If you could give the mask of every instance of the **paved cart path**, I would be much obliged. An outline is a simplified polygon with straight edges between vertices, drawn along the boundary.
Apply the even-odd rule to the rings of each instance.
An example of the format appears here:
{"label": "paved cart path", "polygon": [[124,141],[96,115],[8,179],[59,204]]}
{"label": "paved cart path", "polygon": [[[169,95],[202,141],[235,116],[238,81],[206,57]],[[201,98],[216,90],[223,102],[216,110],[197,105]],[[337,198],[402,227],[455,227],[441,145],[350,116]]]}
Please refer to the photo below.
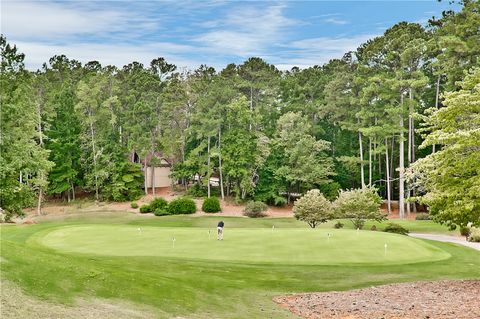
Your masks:
{"label": "paved cart path", "polygon": [[477,250],[480,251],[480,243],[469,242],[464,239],[466,238],[460,237],[447,235],[435,234],[413,233],[409,233],[409,236],[417,238],[446,242],[454,243],[469,247]]}

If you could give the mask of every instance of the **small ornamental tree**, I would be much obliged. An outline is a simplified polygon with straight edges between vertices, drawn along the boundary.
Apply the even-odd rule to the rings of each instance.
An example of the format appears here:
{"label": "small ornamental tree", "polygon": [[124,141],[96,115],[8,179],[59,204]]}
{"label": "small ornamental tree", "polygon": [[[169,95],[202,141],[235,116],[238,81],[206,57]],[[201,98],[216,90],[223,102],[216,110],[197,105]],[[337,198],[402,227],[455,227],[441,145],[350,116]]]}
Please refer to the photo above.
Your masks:
{"label": "small ornamental tree", "polygon": [[318,224],[326,222],[334,217],[334,214],[332,205],[317,188],[309,191],[302,197],[295,202],[293,208],[294,215],[297,220],[305,221],[311,228],[315,228]]}
{"label": "small ornamental tree", "polygon": [[350,219],[356,229],[362,229],[366,220],[382,221],[387,217],[380,211],[380,207],[382,200],[374,188],[365,188],[363,189],[355,189],[343,191],[340,191],[339,195],[333,204],[337,218],[341,218]]}

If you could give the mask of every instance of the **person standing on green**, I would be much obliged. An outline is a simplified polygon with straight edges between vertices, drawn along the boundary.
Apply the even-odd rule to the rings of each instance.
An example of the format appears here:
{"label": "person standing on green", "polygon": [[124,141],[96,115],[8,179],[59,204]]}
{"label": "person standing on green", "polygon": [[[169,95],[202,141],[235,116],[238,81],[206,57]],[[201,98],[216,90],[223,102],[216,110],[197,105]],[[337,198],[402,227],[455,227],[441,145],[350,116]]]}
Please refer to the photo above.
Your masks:
{"label": "person standing on green", "polygon": [[225,222],[221,221],[217,224],[217,240],[223,240],[223,233],[224,223]]}

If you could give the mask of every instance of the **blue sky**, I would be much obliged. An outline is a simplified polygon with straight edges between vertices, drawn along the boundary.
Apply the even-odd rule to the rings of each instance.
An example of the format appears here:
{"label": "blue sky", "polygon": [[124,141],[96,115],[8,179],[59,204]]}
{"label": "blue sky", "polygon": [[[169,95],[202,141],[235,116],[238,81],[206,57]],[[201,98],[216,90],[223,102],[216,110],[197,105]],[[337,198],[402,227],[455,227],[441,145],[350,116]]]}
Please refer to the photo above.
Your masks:
{"label": "blue sky", "polygon": [[327,62],[331,58],[341,57],[346,51],[353,50],[368,39],[381,34],[389,27],[400,21],[416,22],[425,24],[431,16],[440,16],[443,10],[459,9],[445,1],[439,2],[435,0],[413,1],[226,1],[219,0],[205,1],[182,0],[166,1],[15,1],[2,0],[1,15],[1,28],[8,41],[16,44],[22,52],[26,53],[27,68],[35,69],[55,54],[63,54],[83,62],[98,60],[104,65],[111,64],[120,67],[134,60],[147,64],[154,58],[162,56],[179,66],[191,69],[205,63],[219,69],[232,62],[239,63],[252,56],[259,56],[283,70],[295,66],[306,67]]}

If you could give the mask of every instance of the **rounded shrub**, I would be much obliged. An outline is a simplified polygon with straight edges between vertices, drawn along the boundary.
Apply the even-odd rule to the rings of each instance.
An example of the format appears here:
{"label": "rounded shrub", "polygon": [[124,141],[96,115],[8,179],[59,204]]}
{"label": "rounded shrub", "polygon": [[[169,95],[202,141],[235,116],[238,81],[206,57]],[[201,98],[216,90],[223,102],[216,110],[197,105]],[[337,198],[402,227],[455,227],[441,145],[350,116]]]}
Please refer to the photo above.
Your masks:
{"label": "rounded shrub", "polygon": [[344,227],[344,224],[342,222],[338,221],[338,222],[334,224],[334,228],[336,229],[340,229]]}
{"label": "rounded shrub", "polygon": [[466,226],[463,226],[459,228],[461,236],[468,237],[470,236],[471,232],[471,228]]}
{"label": "rounded shrub", "polygon": [[392,223],[391,223],[385,227],[384,231],[387,232],[399,234],[406,235],[409,233],[409,230],[405,228],[398,224]]}
{"label": "rounded shrub", "polygon": [[139,207],[138,203],[134,202],[132,202],[130,206],[131,206],[131,208],[135,209]]}
{"label": "rounded shrub", "polygon": [[220,202],[218,198],[216,197],[211,197],[209,198],[205,198],[203,203],[202,206],[202,211],[204,211],[206,213],[216,213],[220,211],[221,211]]}
{"label": "rounded shrub", "polygon": [[475,242],[480,243],[480,229],[478,228],[471,228],[471,232],[469,238],[468,236],[468,241],[473,242]]}
{"label": "rounded shrub", "polygon": [[191,199],[186,197],[182,197],[171,201],[168,205],[167,208],[168,213],[173,215],[176,214],[192,214],[196,212],[196,207],[195,202]]}
{"label": "rounded shrub", "polygon": [[473,242],[480,243],[480,235],[471,235],[468,240],[471,242]]}
{"label": "rounded shrub", "polygon": [[244,210],[244,215],[253,218],[265,217],[267,215],[264,213],[268,208],[268,207],[265,203],[257,201],[248,202]]}
{"label": "rounded shrub", "polygon": [[153,211],[150,205],[146,204],[145,204],[141,206],[140,207],[140,213],[144,214],[145,213],[151,213]]}
{"label": "rounded shrub", "polygon": [[377,229],[376,225],[372,225],[370,230],[373,231],[377,231]]}
{"label": "rounded shrub", "polygon": [[154,212],[158,209],[166,209],[167,205],[168,207],[168,203],[164,198],[160,197],[157,197],[152,200],[149,205],[150,205],[152,211]]}

